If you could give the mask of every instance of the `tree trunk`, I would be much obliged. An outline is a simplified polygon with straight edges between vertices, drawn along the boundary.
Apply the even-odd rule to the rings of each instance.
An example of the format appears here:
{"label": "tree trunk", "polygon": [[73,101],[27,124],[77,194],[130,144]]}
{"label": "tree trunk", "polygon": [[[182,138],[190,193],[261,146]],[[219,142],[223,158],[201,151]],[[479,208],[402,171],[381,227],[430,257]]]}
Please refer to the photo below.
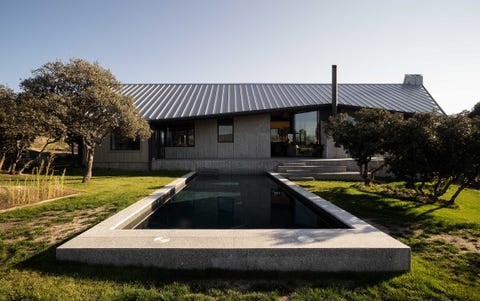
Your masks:
{"label": "tree trunk", "polygon": [[361,165],[360,170],[361,168],[361,175],[364,181],[364,185],[369,187],[372,181],[372,180],[369,175],[368,164],[368,163]]}
{"label": "tree trunk", "polygon": [[15,158],[13,162],[10,167],[9,172],[12,175],[16,173],[16,169],[18,164],[20,161],[21,160],[24,148],[22,146],[21,148],[17,148]]}
{"label": "tree trunk", "polygon": [[3,168],[3,167],[6,157],[6,153],[2,153],[2,157],[0,159],[0,172]]}
{"label": "tree trunk", "polygon": [[21,174],[25,171],[24,170],[30,167],[32,163],[33,163],[39,159],[40,159],[48,145],[49,145],[58,141],[60,139],[48,140],[47,138],[47,141],[43,146],[39,153],[38,153],[36,157],[30,160],[26,163],[23,166],[19,171],[19,174]]}
{"label": "tree trunk", "polygon": [[463,189],[467,187],[471,182],[470,180],[467,180],[463,182],[452,196],[449,201],[450,204],[454,204],[455,202],[455,200]]}
{"label": "tree trunk", "polygon": [[86,146],[86,158],[87,160],[84,171],[84,176],[82,180],[82,183],[86,183],[87,182],[91,179],[92,173],[93,162],[94,156],[94,148],[89,146]]}

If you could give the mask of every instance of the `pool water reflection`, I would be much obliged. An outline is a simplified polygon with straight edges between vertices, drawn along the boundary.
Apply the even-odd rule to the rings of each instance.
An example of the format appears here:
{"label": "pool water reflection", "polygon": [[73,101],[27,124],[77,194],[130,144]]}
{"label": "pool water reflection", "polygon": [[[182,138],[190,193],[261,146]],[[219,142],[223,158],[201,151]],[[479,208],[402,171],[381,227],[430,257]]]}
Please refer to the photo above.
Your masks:
{"label": "pool water reflection", "polygon": [[135,227],[139,229],[273,229],[282,228],[287,229],[306,228],[347,228],[341,222],[333,220],[327,213],[312,208],[305,201],[301,200],[285,190],[267,176],[222,175],[218,176],[210,176],[198,175],[182,190]]}

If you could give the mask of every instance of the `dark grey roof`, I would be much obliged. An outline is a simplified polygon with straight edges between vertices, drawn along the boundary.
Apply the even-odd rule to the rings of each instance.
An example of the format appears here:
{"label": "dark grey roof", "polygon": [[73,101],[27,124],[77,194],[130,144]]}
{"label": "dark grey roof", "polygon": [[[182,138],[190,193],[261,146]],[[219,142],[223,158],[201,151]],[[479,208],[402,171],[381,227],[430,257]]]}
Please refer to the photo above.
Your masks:
{"label": "dark grey roof", "polygon": [[[150,120],[202,117],[223,114],[238,114],[252,112],[270,111],[284,109],[294,109],[311,108],[331,104],[331,84],[326,84],[124,84],[122,93],[133,97],[136,105],[145,119]],[[401,84],[339,84],[339,106],[379,108],[401,112],[428,112],[441,109],[431,96],[422,85],[418,86]]]}

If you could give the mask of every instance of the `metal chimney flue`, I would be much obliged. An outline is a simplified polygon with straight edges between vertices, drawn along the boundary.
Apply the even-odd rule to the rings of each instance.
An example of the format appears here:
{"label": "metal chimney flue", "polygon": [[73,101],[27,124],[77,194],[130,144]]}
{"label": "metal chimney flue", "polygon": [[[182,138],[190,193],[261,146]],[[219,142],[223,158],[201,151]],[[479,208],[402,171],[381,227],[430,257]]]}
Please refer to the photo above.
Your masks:
{"label": "metal chimney flue", "polygon": [[338,93],[337,74],[337,65],[332,65],[332,90],[331,88],[332,94],[332,116],[336,117],[337,116],[338,100]]}

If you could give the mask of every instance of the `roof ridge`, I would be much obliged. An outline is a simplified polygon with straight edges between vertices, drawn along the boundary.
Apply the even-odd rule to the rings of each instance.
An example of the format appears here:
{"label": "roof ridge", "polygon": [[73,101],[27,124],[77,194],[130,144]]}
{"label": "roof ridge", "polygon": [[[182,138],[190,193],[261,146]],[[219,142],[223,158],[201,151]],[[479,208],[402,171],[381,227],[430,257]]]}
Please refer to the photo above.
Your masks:
{"label": "roof ridge", "polygon": [[[188,82],[178,83],[173,83],[120,83],[123,85],[331,85],[331,83],[273,83],[269,82],[265,83],[252,82],[224,83],[192,83]],[[400,83],[338,83],[338,85],[404,85],[406,84]]]}

